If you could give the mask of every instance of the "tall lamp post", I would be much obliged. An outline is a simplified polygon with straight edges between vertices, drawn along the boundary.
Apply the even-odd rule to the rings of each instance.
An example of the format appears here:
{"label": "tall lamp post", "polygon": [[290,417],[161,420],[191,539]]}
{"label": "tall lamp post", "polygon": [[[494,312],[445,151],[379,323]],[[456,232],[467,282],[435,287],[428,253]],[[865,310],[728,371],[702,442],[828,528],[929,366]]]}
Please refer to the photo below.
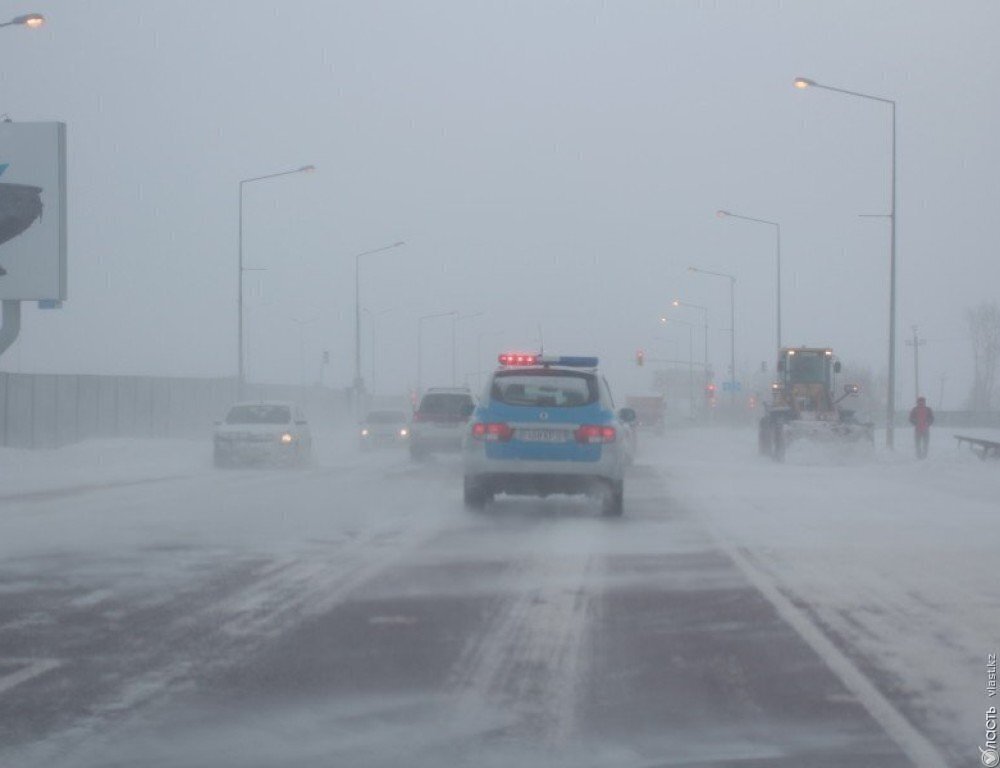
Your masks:
{"label": "tall lamp post", "polygon": [[9,21],[0,23],[0,27],[17,26],[15,25],[25,26],[32,29],[38,28],[44,25],[45,21],[45,17],[41,14],[35,13],[30,13],[15,17]]}
{"label": "tall lamp post", "polygon": [[315,165],[306,165],[295,169],[243,179],[239,181],[239,222],[238,245],[238,383],[239,396],[242,400],[245,384],[244,331],[244,274],[246,270],[243,259],[244,189],[246,184],[298,173],[311,172],[315,170]]}
{"label": "tall lamp post", "polygon": [[735,404],[736,396],[735,342],[735,291],[736,277],[730,274],[712,271],[690,266],[687,271],[695,273],[724,278],[728,279],[730,284],[731,326],[730,330],[731,344],[730,383],[731,401]]}
{"label": "tall lamp post", "polygon": [[883,103],[890,107],[891,139],[891,199],[888,217],[891,223],[890,246],[889,338],[888,347],[888,383],[886,425],[887,432],[886,443],[889,449],[894,449],[895,387],[895,328],[896,306],[896,202],[897,186],[896,163],[897,156],[896,145],[896,101],[869,94],[821,84],[804,77],[797,77],[794,81],[794,86],[801,90],[813,87],[855,97]]}
{"label": "tall lamp post", "polygon": [[417,355],[418,359],[417,378],[417,391],[418,397],[422,392],[422,331],[424,322],[431,319],[452,316],[459,314],[455,311],[442,312],[425,315],[418,318],[418,334]]}
{"label": "tall lamp post", "polygon": [[703,314],[704,344],[704,364],[706,381],[708,380],[709,364],[709,336],[708,313],[708,308],[704,306],[683,301],[679,299],[675,299],[672,303],[675,308],[686,307],[700,310]]}
{"label": "tall lamp post", "polygon": [[716,215],[720,218],[733,218],[773,226],[775,230],[776,239],[775,244],[776,268],[776,351],[782,349],[782,332],[781,309],[782,305],[781,294],[781,233],[780,222],[751,217],[720,209]]}
{"label": "tall lamp post", "polygon": [[360,300],[360,261],[362,257],[382,252],[405,245],[405,241],[398,241],[391,244],[359,253],[355,255],[355,364],[354,387],[356,404],[360,399],[363,388],[363,380],[361,369],[360,317],[361,313]]}

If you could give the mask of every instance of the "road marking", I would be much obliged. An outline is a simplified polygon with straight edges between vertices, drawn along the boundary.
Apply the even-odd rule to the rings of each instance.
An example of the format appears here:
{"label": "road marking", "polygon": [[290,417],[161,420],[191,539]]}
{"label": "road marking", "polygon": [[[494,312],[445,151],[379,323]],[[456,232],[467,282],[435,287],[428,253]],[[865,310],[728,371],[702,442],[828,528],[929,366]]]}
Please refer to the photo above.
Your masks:
{"label": "road marking", "polygon": [[778,613],[820,657],[829,668],[897,745],[913,762],[917,768],[941,768],[949,763],[935,746],[913,726],[831,640],[806,612],[796,607],[780,590],[764,569],[755,563],[750,555],[737,549],[717,533],[716,538],[722,548],[756,589],[768,600]]}
{"label": "road marking", "polygon": [[16,686],[60,666],[62,662],[56,659],[6,658],[0,658],[0,667],[13,666],[22,666],[17,671],[0,677],[0,695]]}

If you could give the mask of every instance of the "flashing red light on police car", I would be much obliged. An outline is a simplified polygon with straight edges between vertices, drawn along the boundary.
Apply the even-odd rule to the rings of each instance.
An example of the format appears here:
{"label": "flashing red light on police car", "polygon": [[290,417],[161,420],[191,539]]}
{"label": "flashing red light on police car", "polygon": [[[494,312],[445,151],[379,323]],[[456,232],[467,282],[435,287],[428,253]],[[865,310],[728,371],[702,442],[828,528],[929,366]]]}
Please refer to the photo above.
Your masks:
{"label": "flashing red light on police car", "polygon": [[481,422],[477,422],[472,425],[472,436],[477,439],[493,442],[508,442],[512,438],[513,430],[509,425],[505,423],[491,422],[487,423]]}
{"label": "flashing red light on police car", "polygon": [[497,357],[501,366],[532,366],[538,364],[538,355],[523,353],[502,353]]}

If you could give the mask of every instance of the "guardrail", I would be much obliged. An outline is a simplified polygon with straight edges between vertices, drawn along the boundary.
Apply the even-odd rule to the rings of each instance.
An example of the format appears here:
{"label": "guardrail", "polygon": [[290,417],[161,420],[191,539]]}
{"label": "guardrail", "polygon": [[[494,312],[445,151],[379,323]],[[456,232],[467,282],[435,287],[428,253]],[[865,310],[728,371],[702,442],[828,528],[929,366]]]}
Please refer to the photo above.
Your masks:
{"label": "guardrail", "polygon": [[[94,437],[195,438],[208,436],[214,424],[236,398],[237,387],[234,379],[149,377],[58,374],[25,374],[0,372],[0,445],[25,448],[52,448]],[[350,400],[346,391],[317,386],[301,388],[295,386],[248,384],[245,399],[280,399],[300,402],[311,420],[333,425],[347,417]]]}

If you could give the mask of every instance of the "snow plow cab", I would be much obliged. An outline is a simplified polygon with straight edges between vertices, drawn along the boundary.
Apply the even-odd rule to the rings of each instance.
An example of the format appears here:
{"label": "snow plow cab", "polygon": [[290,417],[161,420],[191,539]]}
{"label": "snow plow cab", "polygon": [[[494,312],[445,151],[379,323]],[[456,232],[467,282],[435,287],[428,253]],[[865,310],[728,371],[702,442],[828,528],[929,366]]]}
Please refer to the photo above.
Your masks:
{"label": "snow plow cab", "polygon": [[779,350],[777,365],[778,379],[772,386],[772,400],[759,424],[759,449],[761,454],[769,455],[777,461],[783,461],[788,446],[792,441],[804,439],[821,442],[873,442],[873,424],[858,422],[852,410],[839,407],[840,402],[859,393],[857,384],[845,384],[841,395],[835,395],[835,378],[842,368],[829,348],[790,347]]}

